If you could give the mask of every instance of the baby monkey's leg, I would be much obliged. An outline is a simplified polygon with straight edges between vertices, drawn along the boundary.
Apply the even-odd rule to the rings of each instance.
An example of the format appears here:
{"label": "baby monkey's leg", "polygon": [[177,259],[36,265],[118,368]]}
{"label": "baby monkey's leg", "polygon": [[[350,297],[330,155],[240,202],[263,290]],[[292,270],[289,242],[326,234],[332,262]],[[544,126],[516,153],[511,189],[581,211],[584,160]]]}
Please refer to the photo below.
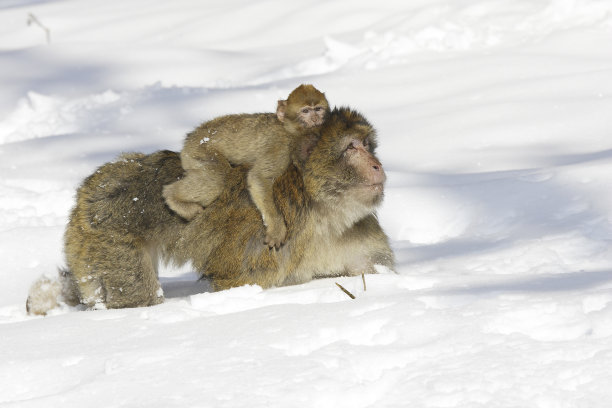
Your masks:
{"label": "baby monkey's leg", "polygon": [[266,231],[265,243],[271,248],[273,247],[278,248],[285,243],[287,230],[282,216],[276,207],[273,197],[273,186],[274,178],[261,176],[254,167],[248,174],[247,179],[249,192],[254,203],[260,212],[262,216]]}
{"label": "baby monkey's leg", "polygon": [[168,207],[179,215],[187,220],[191,220],[218,197],[224,187],[227,174],[231,167],[225,158],[211,154],[211,157],[200,160],[187,157],[182,157],[182,164],[185,170],[185,176],[181,179],[171,184],[164,186],[162,193]]}

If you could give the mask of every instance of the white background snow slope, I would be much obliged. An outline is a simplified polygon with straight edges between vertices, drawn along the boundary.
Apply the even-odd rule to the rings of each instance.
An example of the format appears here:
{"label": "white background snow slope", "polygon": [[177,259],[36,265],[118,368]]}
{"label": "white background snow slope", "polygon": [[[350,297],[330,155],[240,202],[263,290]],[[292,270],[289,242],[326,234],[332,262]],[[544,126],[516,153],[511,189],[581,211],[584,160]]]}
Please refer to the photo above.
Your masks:
{"label": "white background snow slope", "polygon": [[[282,0],[178,0],[170,2],[143,0],[1,0],[0,13],[0,407],[352,407],[475,407],[602,408],[612,406],[612,4],[611,0],[352,0],[297,2]],[[98,166],[125,151],[179,150],[185,134],[203,121],[225,113],[272,111],[277,101],[301,83],[314,83],[335,104],[357,108],[379,129],[379,156],[389,176],[384,204],[378,214],[396,252],[399,273],[368,276],[366,293],[359,278],[325,279],[298,286],[264,290],[250,286],[209,294],[189,269],[165,268],[162,279],[168,300],[157,307],[88,312],[65,309],[43,318],[27,317],[24,306],[29,285],[41,274],[53,275],[62,262],[62,234],[78,183]],[[50,45],[41,26],[25,24],[31,12],[50,30]],[[334,285],[336,280],[358,296],[352,301]]]}

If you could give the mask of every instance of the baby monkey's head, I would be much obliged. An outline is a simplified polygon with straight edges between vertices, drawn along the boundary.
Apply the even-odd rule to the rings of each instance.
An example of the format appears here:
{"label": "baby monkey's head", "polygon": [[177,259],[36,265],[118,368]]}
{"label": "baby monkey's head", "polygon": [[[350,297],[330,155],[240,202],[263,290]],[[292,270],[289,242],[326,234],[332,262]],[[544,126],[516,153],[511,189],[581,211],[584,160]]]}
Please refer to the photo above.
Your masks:
{"label": "baby monkey's head", "polygon": [[321,126],[325,121],[330,111],[328,102],[324,94],[311,85],[306,85],[302,84],[291,92],[286,100],[278,100],[277,113],[277,117],[281,122],[285,122],[289,121],[303,129],[308,129]]}

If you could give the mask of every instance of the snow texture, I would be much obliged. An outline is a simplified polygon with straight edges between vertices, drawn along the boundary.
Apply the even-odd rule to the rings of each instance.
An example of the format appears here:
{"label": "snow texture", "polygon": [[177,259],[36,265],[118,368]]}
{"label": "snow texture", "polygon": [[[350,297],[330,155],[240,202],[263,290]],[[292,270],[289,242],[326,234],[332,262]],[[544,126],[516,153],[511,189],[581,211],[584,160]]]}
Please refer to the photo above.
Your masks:
{"label": "snow texture", "polygon": [[[305,2],[229,0],[195,1],[9,0],[0,2],[0,254],[0,407],[354,407],[462,407],[606,408],[612,406],[612,32],[612,3],[608,0],[383,0],[379,1],[347,0]],[[396,253],[399,271],[368,276],[365,292],[360,277],[317,280],[304,285],[263,290],[253,285],[215,293],[188,268],[165,267],[161,277],[167,302],[151,308],[86,311],[63,308],[43,318],[26,316],[24,304],[29,287],[40,274],[52,276],[63,263],[62,234],[78,183],[98,166],[125,151],[179,150],[185,134],[203,121],[228,113],[274,111],[276,102],[301,83],[314,83],[334,105],[348,105],[362,112],[379,130],[379,155],[388,175],[386,197],[378,215]],[[50,31],[50,44],[41,26],[26,24],[30,12]],[[337,288],[336,281],[357,296],[353,301]]]}

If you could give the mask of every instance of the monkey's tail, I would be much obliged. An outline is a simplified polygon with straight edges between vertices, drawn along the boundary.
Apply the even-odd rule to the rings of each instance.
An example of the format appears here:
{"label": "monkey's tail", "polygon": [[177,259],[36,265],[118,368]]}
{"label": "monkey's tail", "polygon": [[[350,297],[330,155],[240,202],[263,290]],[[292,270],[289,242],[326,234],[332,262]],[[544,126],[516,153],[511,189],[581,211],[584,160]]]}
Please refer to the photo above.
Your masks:
{"label": "monkey's tail", "polygon": [[26,309],[29,315],[46,315],[48,311],[59,307],[62,305],[77,306],[80,302],[79,293],[71,272],[66,269],[59,269],[58,277],[52,278],[44,275],[37,279],[31,286],[26,304]]}

